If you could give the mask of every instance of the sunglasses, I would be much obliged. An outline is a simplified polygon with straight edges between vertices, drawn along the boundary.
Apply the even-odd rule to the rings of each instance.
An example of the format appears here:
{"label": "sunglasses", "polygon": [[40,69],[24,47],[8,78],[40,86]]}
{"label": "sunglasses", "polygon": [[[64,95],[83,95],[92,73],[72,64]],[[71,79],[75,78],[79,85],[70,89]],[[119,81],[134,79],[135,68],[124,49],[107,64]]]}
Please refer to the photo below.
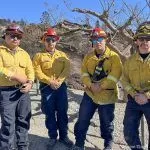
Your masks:
{"label": "sunglasses", "polygon": [[141,37],[137,39],[142,42],[144,41],[148,41],[146,42],[150,41],[150,37]]}
{"label": "sunglasses", "polygon": [[13,39],[21,40],[22,39],[22,35],[13,34],[9,34],[10,38]]}
{"label": "sunglasses", "polygon": [[91,39],[92,43],[95,44],[102,42],[104,39],[105,38],[100,37],[99,38]]}
{"label": "sunglasses", "polygon": [[50,42],[54,43],[55,42],[57,41],[55,37],[48,37],[44,40],[49,43]]}

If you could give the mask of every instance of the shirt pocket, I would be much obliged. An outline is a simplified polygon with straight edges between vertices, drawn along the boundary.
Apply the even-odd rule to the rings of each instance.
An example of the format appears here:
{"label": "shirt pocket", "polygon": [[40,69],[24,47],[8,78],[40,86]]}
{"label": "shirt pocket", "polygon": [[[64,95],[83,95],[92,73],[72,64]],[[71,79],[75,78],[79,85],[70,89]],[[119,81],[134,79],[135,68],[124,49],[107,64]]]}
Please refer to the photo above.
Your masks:
{"label": "shirt pocket", "polygon": [[133,83],[135,85],[137,85],[139,83],[140,79],[139,69],[137,68],[132,68],[130,69],[129,70],[129,78],[132,84]]}
{"label": "shirt pocket", "polygon": [[4,62],[4,64],[3,64],[5,68],[9,69],[8,70],[13,72],[16,71],[16,68],[12,62],[11,64],[11,60],[10,62]]}
{"label": "shirt pocket", "polygon": [[98,61],[96,60],[91,60],[93,61],[88,61],[86,64],[87,69],[90,74],[93,75],[93,74],[98,63]]}
{"label": "shirt pocket", "polygon": [[57,73],[60,72],[64,69],[64,67],[65,61],[62,59],[55,59],[55,61],[53,63],[53,67],[56,73],[57,71]]}
{"label": "shirt pocket", "polygon": [[10,62],[4,62],[4,67],[12,67],[14,65]]}
{"label": "shirt pocket", "polygon": [[48,60],[43,61],[45,60],[41,61],[41,67],[45,70],[47,70],[51,68],[51,62],[52,61]]}
{"label": "shirt pocket", "polygon": [[26,63],[24,62],[20,62],[19,65],[21,68],[26,68]]}

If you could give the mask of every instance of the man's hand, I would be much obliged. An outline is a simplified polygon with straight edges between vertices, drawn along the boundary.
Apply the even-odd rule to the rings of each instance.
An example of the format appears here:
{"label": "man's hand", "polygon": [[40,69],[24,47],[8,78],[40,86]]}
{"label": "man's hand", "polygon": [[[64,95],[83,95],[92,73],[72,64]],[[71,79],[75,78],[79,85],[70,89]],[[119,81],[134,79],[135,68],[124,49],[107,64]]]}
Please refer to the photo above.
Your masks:
{"label": "man's hand", "polygon": [[92,83],[90,88],[92,92],[92,93],[96,93],[101,91],[101,87],[100,87],[99,83]]}
{"label": "man's hand", "polygon": [[135,101],[140,105],[144,105],[144,104],[148,103],[148,99],[146,95],[142,93],[138,93],[133,97],[135,97]]}
{"label": "man's hand", "polygon": [[51,80],[50,82],[50,86],[53,90],[57,90],[61,85],[61,82],[60,82],[56,80]]}
{"label": "man's hand", "polygon": [[26,93],[30,91],[32,87],[32,84],[30,83],[24,83],[20,89],[20,90],[22,93]]}
{"label": "man's hand", "polygon": [[15,74],[11,76],[10,79],[10,80],[17,81],[18,81],[18,82],[23,84],[27,82],[27,76],[25,75],[19,74]]}

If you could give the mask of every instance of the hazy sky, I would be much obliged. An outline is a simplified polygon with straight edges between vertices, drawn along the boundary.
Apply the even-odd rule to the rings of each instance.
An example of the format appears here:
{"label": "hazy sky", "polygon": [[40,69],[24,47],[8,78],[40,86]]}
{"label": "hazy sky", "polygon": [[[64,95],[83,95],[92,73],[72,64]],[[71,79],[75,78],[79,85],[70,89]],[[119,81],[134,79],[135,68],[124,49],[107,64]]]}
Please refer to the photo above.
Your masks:
{"label": "hazy sky", "polygon": [[[38,23],[40,22],[40,18],[42,14],[42,12],[48,10],[48,8],[50,12],[52,12],[53,17],[53,21],[57,20],[58,18],[65,19],[72,21],[72,20],[77,21],[81,20],[79,19],[84,17],[79,14],[80,13],[71,12],[71,9],[76,8],[83,8],[92,10],[97,12],[101,12],[102,10],[100,3],[100,0],[46,0],[48,1],[42,0],[1,0],[0,7],[0,18],[6,19],[17,20],[17,21],[22,19],[28,22],[29,23]],[[132,5],[136,3],[140,4],[139,5],[144,7],[145,3],[143,2],[146,0],[123,0],[130,5]],[[115,0],[116,8],[117,12],[120,9],[122,0]],[[147,12],[150,10],[144,10]]]}

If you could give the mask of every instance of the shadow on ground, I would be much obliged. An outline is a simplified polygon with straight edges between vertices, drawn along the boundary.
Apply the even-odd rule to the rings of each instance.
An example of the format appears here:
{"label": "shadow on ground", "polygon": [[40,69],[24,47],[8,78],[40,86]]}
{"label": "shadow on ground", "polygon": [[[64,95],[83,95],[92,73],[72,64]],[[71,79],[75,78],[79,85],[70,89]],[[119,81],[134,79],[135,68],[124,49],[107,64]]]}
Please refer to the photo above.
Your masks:
{"label": "shadow on ground", "polygon": [[29,134],[29,150],[47,150],[47,145],[49,140],[48,139],[48,138],[43,137],[35,135]]}
{"label": "shadow on ground", "polygon": [[[49,139],[44,137],[36,136],[38,135],[29,134],[29,142],[30,142],[29,146],[29,150],[51,150],[47,148],[50,148],[48,147],[48,143]],[[69,150],[66,146],[58,141],[53,149],[54,150]],[[98,150],[97,148],[93,148],[85,147],[85,150]]]}

